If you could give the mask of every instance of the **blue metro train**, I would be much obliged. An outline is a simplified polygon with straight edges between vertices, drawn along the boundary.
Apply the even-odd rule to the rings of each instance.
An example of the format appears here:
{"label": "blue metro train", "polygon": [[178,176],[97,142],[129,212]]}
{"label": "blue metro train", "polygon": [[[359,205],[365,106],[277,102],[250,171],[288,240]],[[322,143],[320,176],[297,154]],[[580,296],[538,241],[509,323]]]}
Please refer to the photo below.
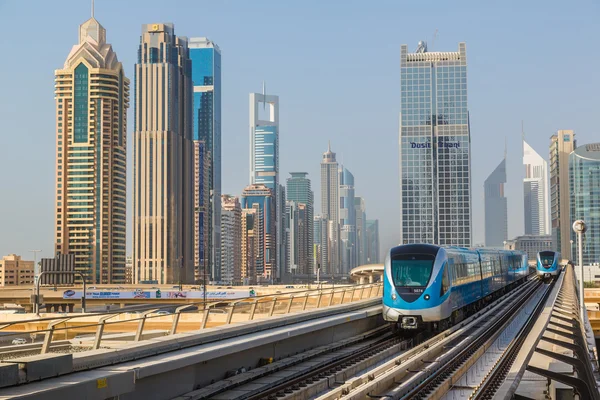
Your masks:
{"label": "blue metro train", "polygon": [[561,269],[560,264],[561,259],[559,252],[551,251],[542,251],[537,254],[537,263],[536,268],[538,276],[543,279],[547,279],[555,277],[559,275]]}
{"label": "blue metro train", "polygon": [[472,249],[424,244],[410,244],[394,247],[388,252],[384,267],[383,313],[385,320],[393,323],[393,329],[425,329],[433,331],[443,330],[461,320],[467,315],[483,306],[486,302],[509,291],[526,280],[528,275],[534,272],[529,268],[526,254],[522,252],[486,249]]}

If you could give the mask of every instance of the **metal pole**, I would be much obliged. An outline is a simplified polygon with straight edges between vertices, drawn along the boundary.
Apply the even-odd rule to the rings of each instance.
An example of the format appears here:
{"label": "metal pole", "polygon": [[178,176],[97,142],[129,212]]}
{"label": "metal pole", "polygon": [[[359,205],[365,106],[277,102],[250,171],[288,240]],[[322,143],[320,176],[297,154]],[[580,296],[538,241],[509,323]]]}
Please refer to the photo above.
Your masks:
{"label": "metal pole", "polygon": [[583,259],[583,255],[582,242],[583,232],[578,232],[578,256],[580,275],[579,295],[580,299],[580,317],[583,324],[584,316],[586,311],[584,299],[584,276]]}
{"label": "metal pole", "polygon": [[579,290],[580,312],[580,316],[582,323],[585,319],[586,308],[584,298],[584,282],[583,259],[583,235],[587,229],[585,222],[582,220],[578,220],[573,223],[573,230],[577,233],[578,239],[578,256],[580,275]]}
{"label": "metal pole", "polygon": [[41,276],[46,272],[42,272],[38,277],[36,284],[35,298],[35,302],[34,307],[36,315],[39,317],[39,287],[41,279]]}
{"label": "metal pole", "polygon": [[39,271],[37,267],[37,253],[42,251],[40,250],[30,250],[34,255],[34,280],[36,276],[37,278],[37,274]]}
{"label": "metal pole", "polygon": [[203,267],[203,310],[207,309],[206,308],[207,295],[206,290],[206,262],[205,260]]}

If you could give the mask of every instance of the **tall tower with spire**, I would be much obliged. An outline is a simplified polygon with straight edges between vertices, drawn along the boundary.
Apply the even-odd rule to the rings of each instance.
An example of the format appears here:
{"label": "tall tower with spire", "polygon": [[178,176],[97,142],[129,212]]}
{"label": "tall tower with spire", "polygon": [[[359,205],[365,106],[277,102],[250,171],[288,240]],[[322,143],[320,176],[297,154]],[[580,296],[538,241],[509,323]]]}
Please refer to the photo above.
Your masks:
{"label": "tall tower with spire", "polygon": [[249,117],[250,127],[250,185],[263,184],[272,192],[275,212],[275,244],[276,259],[271,279],[276,280],[281,277],[283,245],[282,226],[284,211],[285,198],[282,198],[282,189],[279,183],[279,99],[277,95],[266,95],[266,87],[263,81],[263,93],[250,93],[250,113]]}
{"label": "tall tower with spire", "polygon": [[55,250],[57,254],[75,254],[75,271],[83,273],[88,283],[106,284],[113,283],[125,283],[126,237],[126,145],[127,109],[129,105],[129,80],[125,77],[123,68],[110,44],[106,43],[106,29],[95,19],[92,1],[92,17],[79,26],[79,43],[73,46],[62,69],[55,70],[56,131],[56,199]]}
{"label": "tall tower with spire", "polygon": [[327,265],[321,265],[322,272],[330,274],[335,273],[340,273],[339,256],[339,185],[338,164],[335,153],[331,151],[331,146],[329,141],[327,150],[323,155],[321,166],[321,210],[322,218],[327,221],[327,231],[325,232],[327,237],[327,254],[328,256]]}

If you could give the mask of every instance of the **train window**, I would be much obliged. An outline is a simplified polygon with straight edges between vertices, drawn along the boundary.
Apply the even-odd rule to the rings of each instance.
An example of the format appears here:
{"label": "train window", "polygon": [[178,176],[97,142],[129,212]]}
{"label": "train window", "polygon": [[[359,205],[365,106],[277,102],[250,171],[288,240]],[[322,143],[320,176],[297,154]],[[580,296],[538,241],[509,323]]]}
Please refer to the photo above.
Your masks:
{"label": "train window", "polygon": [[446,262],[443,267],[442,282],[441,287],[440,296],[442,296],[448,291],[449,285],[448,266]]}
{"label": "train window", "polygon": [[543,266],[550,266],[553,264],[554,260],[554,252],[544,251],[543,251],[539,253],[539,257],[541,262]]}
{"label": "train window", "polygon": [[392,256],[391,263],[391,270],[395,285],[398,287],[405,286],[427,286],[433,267],[435,256],[427,254],[397,254]]}

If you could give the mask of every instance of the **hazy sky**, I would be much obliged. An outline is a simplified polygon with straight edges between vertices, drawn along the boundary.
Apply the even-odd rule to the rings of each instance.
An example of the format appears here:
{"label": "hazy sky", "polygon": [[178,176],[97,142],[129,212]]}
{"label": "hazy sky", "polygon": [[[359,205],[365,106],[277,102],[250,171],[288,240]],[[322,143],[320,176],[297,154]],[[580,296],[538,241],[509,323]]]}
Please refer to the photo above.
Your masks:
{"label": "hazy sky", "polygon": [[[509,238],[523,233],[521,142],[521,119],[525,120],[526,139],[542,156],[547,157],[549,136],[558,129],[575,129],[579,144],[600,141],[598,124],[600,45],[598,30],[600,6],[596,0],[569,1],[561,0],[515,1],[446,1],[400,0],[378,1],[318,0],[290,1],[212,1],[96,0],[96,17],[107,30],[107,41],[111,43],[133,84],[133,70],[142,23],[173,22],[178,36],[207,36],[222,49],[222,77],[223,193],[239,195],[248,181],[248,92],[260,91],[265,79],[268,93],[280,95],[280,136],[281,180],[284,184],[289,171],[308,171],[315,191],[316,211],[320,210],[319,162],[329,139],[339,159],[355,175],[356,195],[365,197],[368,219],[379,218],[382,248],[399,242],[398,116],[399,112],[399,46],[405,43],[414,51],[419,40],[428,40],[430,50],[457,51],[459,41],[467,42],[468,74],[468,102],[471,119],[473,183],[473,226],[475,243],[483,242],[483,182],[503,157],[505,138],[508,138],[508,176]],[[0,0],[0,128],[1,138],[0,175],[0,256],[15,252],[31,260],[30,249],[43,249],[41,256],[53,256],[55,132],[53,89],[54,70],[62,67],[68,53],[78,39],[78,26],[90,16],[90,0],[41,1]],[[132,154],[133,100],[129,115],[128,154]],[[131,250],[131,204],[129,200],[128,254]],[[128,193],[132,192],[132,163],[128,164]],[[434,47],[430,42],[438,29]]]}

